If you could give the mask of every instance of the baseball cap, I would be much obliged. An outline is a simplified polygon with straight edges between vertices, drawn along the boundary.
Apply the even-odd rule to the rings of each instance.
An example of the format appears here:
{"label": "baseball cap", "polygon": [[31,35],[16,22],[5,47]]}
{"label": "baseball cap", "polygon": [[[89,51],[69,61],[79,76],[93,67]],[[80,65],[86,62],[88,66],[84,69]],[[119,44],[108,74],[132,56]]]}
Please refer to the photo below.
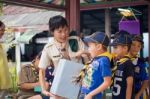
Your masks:
{"label": "baseball cap", "polygon": [[103,45],[107,47],[109,45],[110,39],[109,38],[105,33],[101,32],[96,32],[91,35],[84,38],[83,40],[85,43],[92,42],[97,43],[101,43]]}
{"label": "baseball cap", "polygon": [[113,41],[110,45],[110,46],[123,45],[131,45],[132,41],[131,35],[127,32],[125,31],[119,31],[119,32],[115,34],[115,37]]}

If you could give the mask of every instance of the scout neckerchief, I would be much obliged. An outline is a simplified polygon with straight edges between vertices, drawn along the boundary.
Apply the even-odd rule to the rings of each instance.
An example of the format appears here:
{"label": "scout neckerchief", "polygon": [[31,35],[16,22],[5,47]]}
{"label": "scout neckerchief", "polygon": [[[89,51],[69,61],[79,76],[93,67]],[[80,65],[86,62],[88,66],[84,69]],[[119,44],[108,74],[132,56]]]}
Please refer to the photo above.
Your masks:
{"label": "scout neckerchief", "polygon": [[77,75],[73,81],[76,85],[77,84],[79,83],[81,86],[82,82],[82,81],[89,67],[89,64],[93,62],[93,60],[90,61],[84,65],[83,70],[82,68],[79,74],[80,75]]}
{"label": "scout neckerchief", "polygon": [[32,70],[33,75],[35,76],[37,81],[39,80],[39,70],[36,68],[35,67],[32,63],[30,66]]}
{"label": "scout neckerchief", "polygon": [[130,59],[134,65],[137,65],[138,59],[140,58],[139,55],[133,56],[129,55]]}
{"label": "scout neckerchief", "polygon": [[[141,57],[137,54],[137,55],[133,57],[130,55],[130,58],[133,64],[135,65],[139,64],[137,63],[139,62],[145,63],[147,61],[143,58],[139,58]],[[146,73],[148,74],[148,70],[149,69],[145,68]]]}
{"label": "scout neckerchief", "polygon": [[112,77],[111,86],[113,83],[113,81],[115,73],[117,69],[117,66],[122,64],[128,60],[130,59],[129,55],[126,55],[120,59],[119,59],[114,60],[116,59],[112,60],[115,61],[113,63],[114,67],[112,69]]}
{"label": "scout neckerchief", "polygon": [[79,75],[75,78],[74,82],[76,83],[80,83],[81,84],[84,77],[86,73],[89,68],[89,64],[91,64],[95,58],[102,57],[108,57],[111,62],[112,57],[110,53],[108,52],[104,52],[106,53],[103,53],[94,58],[86,64],[85,64],[83,69],[81,70]]}

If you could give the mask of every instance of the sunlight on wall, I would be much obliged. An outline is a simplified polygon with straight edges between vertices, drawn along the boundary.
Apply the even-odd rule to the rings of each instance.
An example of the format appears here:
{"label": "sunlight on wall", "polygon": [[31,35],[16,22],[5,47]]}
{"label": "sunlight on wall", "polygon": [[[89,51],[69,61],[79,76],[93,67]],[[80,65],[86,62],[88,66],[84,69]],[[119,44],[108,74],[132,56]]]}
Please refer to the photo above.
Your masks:
{"label": "sunlight on wall", "polygon": [[144,50],[143,55],[144,57],[148,57],[149,55],[149,37],[148,33],[143,33],[143,36],[144,40],[143,38],[144,42]]}

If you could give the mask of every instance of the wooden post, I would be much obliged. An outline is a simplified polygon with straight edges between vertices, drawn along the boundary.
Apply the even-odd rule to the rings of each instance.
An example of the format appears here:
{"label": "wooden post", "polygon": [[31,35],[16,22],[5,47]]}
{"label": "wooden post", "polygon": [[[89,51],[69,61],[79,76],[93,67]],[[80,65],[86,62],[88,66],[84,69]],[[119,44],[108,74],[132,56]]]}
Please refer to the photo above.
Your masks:
{"label": "wooden post", "polygon": [[70,30],[70,31],[73,30],[78,31],[76,32],[80,33],[80,0],[66,0],[65,4],[66,2],[66,10],[65,15],[66,13],[66,18],[68,22]]}
{"label": "wooden post", "polygon": [[111,21],[110,10],[109,9],[105,9],[105,32],[110,38],[111,36]]}
{"label": "wooden post", "polygon": [[[105,32],[109,37],[111,40],[111,22],[110,9],[105,9]],[[111,51],[111,47],[109,47],[109,51]]]}
{"label": "wooden post", "polygon": [[[148,27],[149,39],[149,44],[150,44],[150,4],[149,2],[148,9]],[[149,84],[148,82],[149,87],[149,91],[150,91],[150,69],[149,67]],[[149,65],[150,63],[150,45],[147,45],[149,46]],[[149,93],[149,95],[147,99],[150,99],[150,92]]]}

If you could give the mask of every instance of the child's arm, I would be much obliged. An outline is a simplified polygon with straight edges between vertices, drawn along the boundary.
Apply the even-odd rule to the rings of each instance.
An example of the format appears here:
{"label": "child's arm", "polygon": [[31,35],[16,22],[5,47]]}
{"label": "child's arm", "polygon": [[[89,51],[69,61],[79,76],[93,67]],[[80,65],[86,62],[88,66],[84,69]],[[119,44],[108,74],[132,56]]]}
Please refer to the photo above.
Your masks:
{"label": "child's arm", "polygon": [[147,88],[148,84],[148,74],[147,70],[148,72],[146,65],[146,63],[144,63],[142,67],[139,68],[142,70],[140,70],[142,78],[140,79],[142,83],[142,84],[139,91],[138,92],[135,96],[135,99],[139,99],[140,97],[143,93],[146,88]]}
{"label": "child's arm", "polygon": [[86,95],[85,99],[92,99],[92,97],[103,91],[110,86],[111,82],[111,77],[107,76],[108,77],[104,77],[104,82],[97,88],[88,94]]}
{"label": "child's arm", "polygon": [[134,77],[131,76],[127,77],[126,82],[127,80],[127,84],[126,95],[126,99],[131,99],[132,92],[133,82],[133,78]]}
{"label": "child's arm", "polygon": [[136,94],[135,99],[139,99],[142,94],[147,87],[148,84],[148,80],[144,80],[142,83],[142,85],[140,91]]}
{"label": "child's arm", "polygon": [[132,95],[134,95],[133,89],[134,79],[134,66],[130,60],[127,61],[127,63],[126,61],[124,65],[126,66],[124,70],[124,75],[126,78],[126,99],[131,99]]}
{"label": "child's arm", "polygon": [[33,88],[41,85],[40,84],[39,82],[34,82],[36,83],[26,83],[20,84],[20,89],[27,90],[35,89]]}
{"label": "child's arm", "polygon": [[45,80],[44,78],[46,77],[44,76],[45,74],[45,70],[41,68],[39,70],[39,81],[42,89],[42,93],[47,96],[54,96],[54,95],[46,90],[46,86],[45,83],[46,85]]}

